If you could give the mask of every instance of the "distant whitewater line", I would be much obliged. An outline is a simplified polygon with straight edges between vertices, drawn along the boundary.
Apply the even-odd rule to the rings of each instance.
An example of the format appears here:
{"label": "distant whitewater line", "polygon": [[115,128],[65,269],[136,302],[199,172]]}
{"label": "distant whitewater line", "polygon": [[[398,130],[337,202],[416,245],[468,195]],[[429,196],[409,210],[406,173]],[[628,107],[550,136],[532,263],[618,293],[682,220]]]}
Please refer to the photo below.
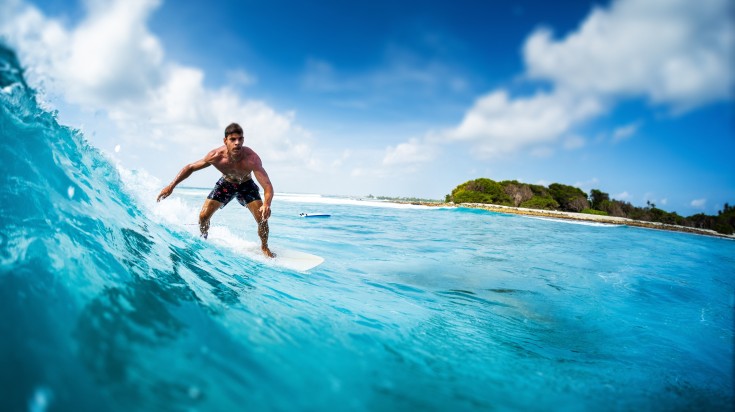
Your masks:
{"label": "distant whitewater line", "polygon": [[[274,199],[281,201],[301,203],[306,203],[330,205],[351,205],[375,207],[401,209],[426,208],[431,206],[421,204],[399,203],[386,200],[368,199],[359,197],[337,196],[314,194],[290,193],[282,193],[276,192]],[[207,196],[212,188],[184,187],[180,187],[176,189],[176,193],[186,196]]]}
{"label": "distant whitewater line", "polygon": [[572,224],[591,226],[606,227],[617,227],[622,225],[618,225],[610,223],[595,222],[576,220],[567,219],[551,217],[542,217],[526,215],[519,215],[527,218],[555,222],[560,222]]}

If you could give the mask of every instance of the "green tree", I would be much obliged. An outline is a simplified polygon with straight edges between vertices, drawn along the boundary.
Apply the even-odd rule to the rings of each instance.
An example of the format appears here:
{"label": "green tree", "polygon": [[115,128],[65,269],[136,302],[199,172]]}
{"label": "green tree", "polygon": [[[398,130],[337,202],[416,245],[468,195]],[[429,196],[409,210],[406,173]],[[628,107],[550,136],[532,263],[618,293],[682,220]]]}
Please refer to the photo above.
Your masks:
{"label": "green tree", "polygon": [[590,198],[591,208],[597,210],[603,210],[599,207],[603,201],[610,201],[609,193],[605,193],[597,189],[592,189],[590,194]]}
{"label": "green tree", "polygon": [[453,194],[453,199],[454,203],[493,203],[492,197],[486,194],[474,191],[460,189]]}
{"label": "green tree", "polygon": [[720,233],[732,235],[735,231],[735,207],[731,207],[728,203],[725,203],[723,210],[719,211],[714,224],[713,229]]}
{"label": "green tree", "polygon": [[511,201],[509,197],[504,191],[500,184],[490,179],[484,178],[479,178],[464,183],[456,187],[452,192],[452,200],[456,203],[485,203],[509,205]]}
{"label": "green tree", "polygon": [[504,192],[509,198],[511,202],[511,205],[517,207],[521,204],[533,198],[534,194],[529,185],[521,183],[515,180],[511,181],[504,181],[499,183],[503,188]]}
{"label": "green tree", "polygon": [[520,207],[527,208],[535,209],[554,210],[559,208],[559,204],[555,200],[549,196],[544,197],[540,196],[534,196],[533,198],[520,204]]}
{"label": "green tree", "polygon": [[578,212],[589,207],[588,198],[587,194],[579,188],[557,183],[549,185],[549,191],[553,199],[560,205],[561,209],[567,211]]}

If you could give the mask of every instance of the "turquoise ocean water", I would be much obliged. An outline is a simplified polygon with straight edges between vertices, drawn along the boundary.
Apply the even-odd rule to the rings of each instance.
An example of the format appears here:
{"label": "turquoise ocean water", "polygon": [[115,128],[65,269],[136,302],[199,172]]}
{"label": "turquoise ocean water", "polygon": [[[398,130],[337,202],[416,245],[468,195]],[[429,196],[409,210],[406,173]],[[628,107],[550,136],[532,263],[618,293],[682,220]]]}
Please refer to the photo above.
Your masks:
{"label": "turquoise ocean water", "polygon": [[[425,208],[311,195],[278,194],[273,204],[271,247],[301,250],[327,258],[324,264],[303,274],[243,251],[241,245],[256,245],[255,223],[236,202],[214,215],[212,241],[199,241],[194,224],[206,189],[185,188],[157,206],[153,199],[159,189],[141,172],[118,169],[78,132],[57,124],[54,115],[38,107],[11,50],[0,47],[1,209],[0,262],[0,409],[11,411],[250,410],[299,411],[340,410],[370,411],[397,410],[733,410],[733,342],[735,295],[735,242],[723,239],[618,226],[584,225],[464,209]],[[299,212],[333,214],[325,219],[300,219]]]}

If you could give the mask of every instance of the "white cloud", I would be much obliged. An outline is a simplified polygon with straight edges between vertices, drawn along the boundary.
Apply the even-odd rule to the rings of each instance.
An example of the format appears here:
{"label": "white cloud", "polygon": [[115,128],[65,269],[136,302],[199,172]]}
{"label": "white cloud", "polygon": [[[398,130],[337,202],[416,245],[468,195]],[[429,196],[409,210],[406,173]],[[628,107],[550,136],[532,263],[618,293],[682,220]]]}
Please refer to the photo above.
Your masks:
{"label": "white cloud", "polygon": [[343,150],[341,156],[333,161],[331,166],[334,169],[341,167],[344,163],[346,161],[352,157],[352,151],[348,149],[344,149],[346,150]]}
{"label": "white cloud", "polygon": [[446,132],[446,136],[451,140],[469,141],[474,143],[481,153],[487,155],[495,155],[514,151],[530,146],[540,144],[553,143],[574,126],[602,112],[603,108],[600,102],[596,99],[558,92],[552,93],[539,93],[533,97],[512,99],[506,91],[499,90],[482,97],[476,101],[474,105],[465,115],[459,126]]}
{"label": "white cloud", "polygon": [[532,149],[530,153],[531,157],[542,158],[548,158],[552,156],[554,154],[554,150],[552,148],[545,146],[540,146]]}
{"label": "white cloud", "polygon": [[234,86],[250,86],[258,82],[256,76],[241,69],[237,69],[226,72],[226,76],[229,83]]}
{"label": "white cloud", "polygon": [[420,141],[419,139],[413,138],[406,142],[393,147],[387,147],[385,156],[383,159],[383,165],[389,166],[394,165],[409,164],[424,163],[433,160],[437,154],[437,150],[432,144]]}
{"label": "white cloud", "polygon": [[[159,0],[86,1],[87,14],[76,27],[65,28],[59,21],[45,16],[35,8],[16,0],[11,0],[2,13],[0,33],[16,47],[24,62],[37,70],[39,76],[51,93],[58,93],[67,101],[88,110],[105,112],[117,127],[117,138],[124,141],[129,152],[139,150],[159,152],[184,149],[199,157],[220,143],[223,127],[232,122],[240,122],[246,132],[246,143],[272,162],[299,162],[308,167],[317,168],[320,161],[314,159],[309,143],[310,134],[295,123],[295,113],[277,111],[262,101],[243,99],[231,86],[215,90],[204,86],[204,72],[199,68],[184,66],[166,59],[162,44],[147,28],[147,19],[160,4]],[[253,77],[240,69],[229,73],[230,81],[235,86],[255,81]]]}
{"label": "white cloud", "polygon": [[613,199],[622,200],[626,200],[630,199],[630,192],[629,194],[626,190],[625,192],[619,193],[617,195],[613,196]]}
{"label": "white cloud", "polygon": [[[686,0],[618,0],[606,9],[596,7],[576,31],[559,40],[554,39],[551,30],[540,28],[530,35],[523,48],[527,78],[550,82],[551,90],[530,96],[512,97],[505,89],[496,89],[479,98],[467,112],[459,125],[445,132],[446,141],[470,141],[481,155],[495,155],[552,144],[570,145],[563,138],[585,122],[604,114],[622,99],[644,97],[655,103],[666,105],[677,112],[733,97],[732,52],[735,41],[731,19],[732,5],[726,0],[708,0],[696,3]],[[634,124],[621,127],[614,133],[615,141],[632,136],[639,126]]]}
{"label": "white cloud", "polygon": [[564,148],[568,150],[572,150],[580,148],[585,146],[586,142],[584,138],[580,136],[576,135],[572,135],[564,138]]}
{"label": "white cloud", "polygon": [[392,175],[386,169],[382,168],[374,168],[356,167],[351,170],[350,175],[351,177],[360,178],[371,178],[384,179],[389,177]]}
{"label": "white cloud", "polygon": [[697,209],[704,209],[704,208],[706,204],[706,199],[702,198],[700,199],[695,199],[690,202],[690,206]]}
{"label": "white cloud", "polygon": [[325,61],[318,59],[312,58],[307,61],[305,73],[301,80],[302,86],[310,90],[321,92],[332,92],[346,88],[353,89],[355,85],[347,85],[343,83],[339,83],[336,79],[335,71],[331,64]]}
{"label": "white cloud", "polygon": [[612,134],[612,141],[615,143],[631,138],[637,131],[640,126],[640,123],[635,123],[627,125],[615,129]]}
{"label": "white cloud", "polygon": [[69,40],[67,32],[58,21],[48,20],[36,9],[26,5],[21,0],[10,0],[2,4],[0,11],[0,37],[12,45],[18,45],[22,43],[26,52],[22,61],[30,69],[24,73],[30,82],[43,80],[45,87],[53,86],[50,76],[55,70],[54,63],[62,60],[68,54],[67,47]]}
{"label": "white cloud", "polygon": [[64,96],[72,102],[96,106],[101,104],[108,105],[123,101],[145,101],[149,93],[160,87],[166,73],[160,68],[165,54],[159,41],[146,29],[146,21],[151,13],[161,3],[157,0],[132,0],[109,2],[89,2],[89,15],[83,22],[69,33],[68,57],[57,63],[66,88]]}
{"label": "white cloud", "polygon": [[468,91],[468,82],[453,66],[443,61],[420,56],[413,52],[391,44],[386,50],[383,63],[377,67],[359,72],[347,74],[329,62],[318,58],[310,58],[307,62],[301,80],[302,88],[312,92],[338,94],[341,99],[338,104],[344,99],[349,103],[355,100],[348,97],[354,94],[362,96],[361,104],[384,102],[387,96],[415,95],[430,96],[461,93]]}
{"label": "white cloud", "polygon": [[725,0],[707,0],[697,3],[686,0],[619,0],[606,9],[596,8],[577,30],[557,42],[548,28],[536,30],[528,39],[523,47],[528,76],[552,81],[557,87],[576,92],[612,96],[644,96],[657,103],[661,103],[684,109],[731,97],[733,89],[732,66],[732,48],[735,44],[732,22],[732,4]]}

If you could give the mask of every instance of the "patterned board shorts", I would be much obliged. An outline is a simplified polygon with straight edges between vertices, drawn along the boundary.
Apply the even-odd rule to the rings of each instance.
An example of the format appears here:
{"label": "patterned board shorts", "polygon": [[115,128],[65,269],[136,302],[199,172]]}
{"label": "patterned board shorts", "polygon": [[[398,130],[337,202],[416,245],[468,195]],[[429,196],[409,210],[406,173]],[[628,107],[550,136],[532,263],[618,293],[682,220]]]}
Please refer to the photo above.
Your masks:
{"label": "patterned board shorts", "polygon": [[206,198],[221,202],[223,207],[232,200],[232,198],[236,196],[239,203],[244,206],[256,200],[261,200],[258,187],[251,178],[246,181],[238,184],[227,181],[223,176],[217,182],[214,188]]}

